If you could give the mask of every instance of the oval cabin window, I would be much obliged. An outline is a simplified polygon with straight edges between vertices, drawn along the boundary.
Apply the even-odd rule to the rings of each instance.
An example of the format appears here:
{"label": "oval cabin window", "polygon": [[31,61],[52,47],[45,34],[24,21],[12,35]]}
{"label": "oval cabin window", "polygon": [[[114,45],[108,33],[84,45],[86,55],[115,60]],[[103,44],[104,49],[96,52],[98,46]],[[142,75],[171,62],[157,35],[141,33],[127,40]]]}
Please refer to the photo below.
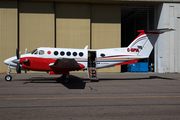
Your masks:
{"label": "oval cabin window", "polygon": [[63,52],[62,50],[60,53],[61,56],[64,56],[65,54],[64,50]]}
{"label": "oval cabin window", "polygon": [[71,55],[71,52],[67,52],[66,55],[69,56]]}
{"label": "oval cabin window", "polygon": [[54,51],[54,55],[58,56],[56,55],[58,55],[58,51]]}

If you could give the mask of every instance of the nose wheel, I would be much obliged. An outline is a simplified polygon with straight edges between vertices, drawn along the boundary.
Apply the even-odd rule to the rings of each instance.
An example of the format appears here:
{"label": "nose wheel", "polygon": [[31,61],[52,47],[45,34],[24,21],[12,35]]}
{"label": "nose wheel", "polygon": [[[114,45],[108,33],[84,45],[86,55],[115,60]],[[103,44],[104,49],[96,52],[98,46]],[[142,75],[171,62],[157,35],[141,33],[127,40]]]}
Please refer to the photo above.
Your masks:
{"label": "nose wheel", "polygon": [[10,75],[11,69],[9,64],[8,69],[8,71],[6,76],[5,77],[6,82],[7,81],[11,81],[12,80],[12,76]]}
{"label": "nose wheel", "polygon": [[11,81],[12,80],[12,76],[10,75],[6,75],[5,78],[6,81]]}

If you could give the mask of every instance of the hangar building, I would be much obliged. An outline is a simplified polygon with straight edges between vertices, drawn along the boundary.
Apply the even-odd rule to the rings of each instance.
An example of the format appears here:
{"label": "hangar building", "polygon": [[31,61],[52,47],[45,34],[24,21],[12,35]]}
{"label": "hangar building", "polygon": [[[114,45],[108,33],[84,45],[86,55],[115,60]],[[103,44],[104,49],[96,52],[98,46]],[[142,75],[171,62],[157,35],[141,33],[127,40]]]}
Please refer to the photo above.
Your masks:
{"label": "hangar building", "polygon": [[[155,68],[155,72],[164,73],[169,72],[171,73],[180,72],[180,39],[180,18],[180,0],[0,0],[0,72],[7,71],[7,66],[2,62],[6,59],[12,56],[14,56],[18,47],[23,55],[26,48],[30,51],[35,49],[38,47],[50,47],[73,48],[83,48],[87,45],[92,49],[123,47],[127,46],[138,35],[137,30],[142,29],[172,28],[177,29],[175,31],[160,35],[150,58],[146,60],[150,63],[154,63]],[[119,66],[111,68],[106,68],[98,71],[101,72],[121,72],[126,68]]]}

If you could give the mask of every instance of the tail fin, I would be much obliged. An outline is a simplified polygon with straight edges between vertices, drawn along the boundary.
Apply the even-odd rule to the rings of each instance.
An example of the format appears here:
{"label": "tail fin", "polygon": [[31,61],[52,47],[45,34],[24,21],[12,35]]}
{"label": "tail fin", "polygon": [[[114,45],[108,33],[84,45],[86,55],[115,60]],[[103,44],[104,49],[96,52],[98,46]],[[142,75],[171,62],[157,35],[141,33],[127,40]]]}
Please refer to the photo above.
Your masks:
{"label": "tail fin", "polygon": [[172,31],[175,29],[170,29],[166,28],[164,29],[148,30],[147,31],[143,30],[139,30],[137,31],[141,33],[136,37],[136,38],[127,48],[127,52],[131,52],[131,54],[134,54],[146,57],[150,57],[149,56],[152,50],[155,43],[156,42],[159,35],[160,34],[164,33],[165,32]]}

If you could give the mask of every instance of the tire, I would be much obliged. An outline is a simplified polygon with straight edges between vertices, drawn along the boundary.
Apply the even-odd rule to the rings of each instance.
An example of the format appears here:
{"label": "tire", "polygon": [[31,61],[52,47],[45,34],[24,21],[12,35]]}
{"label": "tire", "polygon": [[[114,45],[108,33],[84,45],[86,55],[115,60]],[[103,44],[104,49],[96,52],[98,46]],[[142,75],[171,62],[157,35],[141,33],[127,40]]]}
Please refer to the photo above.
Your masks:
{"label": "tire", "polygon": [[68,80],[67,78],[63,80],[64,84],[68,84],[69,82],[69,78]]}
{"label": "tire", "polygon": [[6,75],[5,78],[6,81],[11,81],[12,80],[12,76],[10,75]]}

